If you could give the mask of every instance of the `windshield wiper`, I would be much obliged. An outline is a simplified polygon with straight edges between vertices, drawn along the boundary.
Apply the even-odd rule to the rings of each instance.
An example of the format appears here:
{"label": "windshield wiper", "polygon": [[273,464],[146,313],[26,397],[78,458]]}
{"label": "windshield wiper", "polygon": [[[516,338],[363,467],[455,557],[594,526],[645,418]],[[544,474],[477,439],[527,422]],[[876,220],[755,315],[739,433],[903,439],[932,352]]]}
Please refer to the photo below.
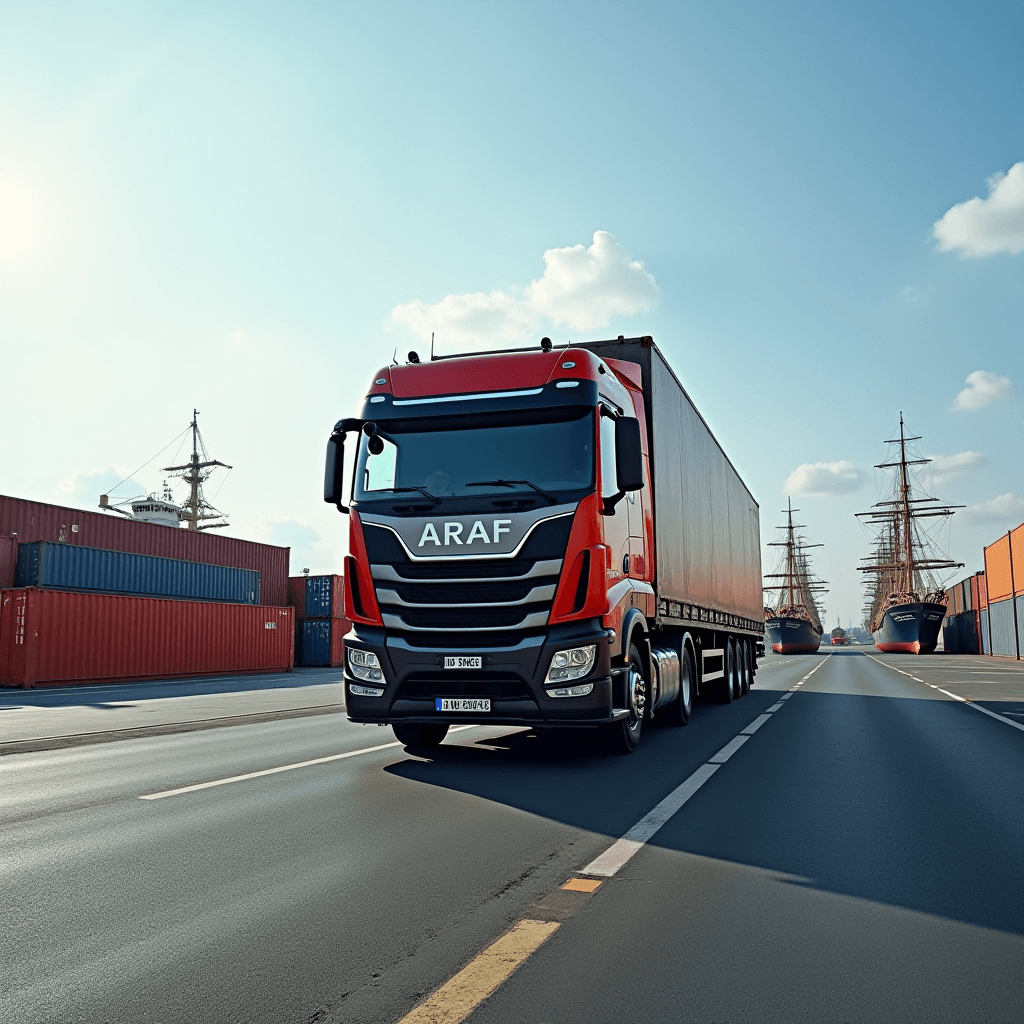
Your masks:
{"label": "windshield wiper", "polygon": [[393,493],[410,492],[418,492],[422,494],[430,500],[436,505],[442,504],[441,499],[424,488],[416,486],[405,486],[389,488]]}
{"label": "windshield wiper", "polygon": [[500,486],[511,487],[515,485],[524,485],[529,487],[546,498],[553,504],[557,504],[558,500],[554,495],[528,480],[508,480],[496,479],[491,480],[467,483],[463,486]]}

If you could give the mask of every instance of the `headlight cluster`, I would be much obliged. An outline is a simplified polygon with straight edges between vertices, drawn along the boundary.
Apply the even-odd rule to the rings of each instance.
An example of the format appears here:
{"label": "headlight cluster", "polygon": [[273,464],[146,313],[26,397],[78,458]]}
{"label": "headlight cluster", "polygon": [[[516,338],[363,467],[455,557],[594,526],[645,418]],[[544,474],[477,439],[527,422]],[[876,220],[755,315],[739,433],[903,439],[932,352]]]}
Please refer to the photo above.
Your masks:
{"label": "headlight cluster", "polygon": [[375,653],[349,648],[347,652],[349,668],[353,675],[358,679],[369,682],[380,684],[384,684],[384,678],[378,658]]}
{"label": "headlight cluster", "polygon": [[[545,682],[547,684],[564,683],[581,678],[591,671],[595,659],[596,645],[590,645],[559,651],[553,655]],[[549,691],[549,696],[574,696],[585,695],[581,693],[569,692],[584,689],[583,687],[561,687],[556,691]]]}

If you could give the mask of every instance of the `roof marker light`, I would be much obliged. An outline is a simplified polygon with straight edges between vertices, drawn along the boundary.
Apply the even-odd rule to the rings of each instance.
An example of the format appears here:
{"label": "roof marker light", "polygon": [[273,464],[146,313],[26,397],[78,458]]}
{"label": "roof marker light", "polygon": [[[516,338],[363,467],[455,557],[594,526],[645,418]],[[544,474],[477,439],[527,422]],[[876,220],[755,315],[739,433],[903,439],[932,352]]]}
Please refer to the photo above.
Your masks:
{"label": "roof marker light", "polygon": [[561,364],[561,367],[567,369],[574,368],[576,365],[576,363],[572,361],[566,361]]}

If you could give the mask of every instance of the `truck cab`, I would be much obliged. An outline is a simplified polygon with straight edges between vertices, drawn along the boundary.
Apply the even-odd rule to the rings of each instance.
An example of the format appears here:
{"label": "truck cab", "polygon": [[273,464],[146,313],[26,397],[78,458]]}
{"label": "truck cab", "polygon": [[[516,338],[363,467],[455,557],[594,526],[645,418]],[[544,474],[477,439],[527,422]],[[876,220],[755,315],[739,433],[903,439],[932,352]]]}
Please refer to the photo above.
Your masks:
{"label": "truck cab", "polygon": [[634,750],[648,706],[650,667],[629,640],[633,620],[655,617],[653,534],[648,434],[638,367],[576,347],[553,350],[547,343],[541,350],[492,353],[387,366],[375,375],[358,418],[339,421],[328,443],[324,498],[349,515],[349,552],[345,573],[345,613],[354,625],[345,640],[344,676],[348,717],[354,722],[391,724],[400,740],[419,747],[439,743],[453,722],[543,727],[600,727],[623,750]]}

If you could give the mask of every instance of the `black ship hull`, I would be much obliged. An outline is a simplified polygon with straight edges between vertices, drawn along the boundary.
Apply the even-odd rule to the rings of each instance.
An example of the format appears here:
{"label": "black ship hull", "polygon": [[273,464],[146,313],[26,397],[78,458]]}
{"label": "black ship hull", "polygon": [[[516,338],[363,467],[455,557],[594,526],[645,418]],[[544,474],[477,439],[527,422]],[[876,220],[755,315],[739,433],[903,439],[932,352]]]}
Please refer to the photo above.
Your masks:
{"label": "black ship hull", "polygon": [[928,602],[917,602],[897,605],[887,608],[877,629],[873,633],[874,644],[880,651],[887,652],[926,654],[934,651],[945,612],[945,605]]}
{"label": "black ship hull", "polygon": [[765,640],[775,652],[780,654],[801,653],[816,653],[819,648],[821,634],[815,632],[809,620],[803,618],[786,616],[776,616],[765,620]]}

